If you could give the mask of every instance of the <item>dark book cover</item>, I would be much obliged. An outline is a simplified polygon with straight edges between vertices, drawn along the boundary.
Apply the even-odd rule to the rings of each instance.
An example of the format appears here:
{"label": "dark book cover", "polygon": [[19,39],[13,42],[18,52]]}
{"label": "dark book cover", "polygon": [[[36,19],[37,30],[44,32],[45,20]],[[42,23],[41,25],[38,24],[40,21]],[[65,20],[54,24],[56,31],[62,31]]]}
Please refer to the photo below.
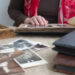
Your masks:
{"label": "dark book cover", "polygon": [[[55,46],[61,47],[70,48],[74,50],[75,52],[75,31],[74,31],[70,33],[57,40],[53,43]],[[72,51],[71,49],[70,51]]]}
{"label": "dark book cover", "polygon": [[73,49],[61,47],[57,47],[57,46],[52,49],[56,51],[58,51],[56,52],[61,53],[72,56],[75,56],[75,50]]}

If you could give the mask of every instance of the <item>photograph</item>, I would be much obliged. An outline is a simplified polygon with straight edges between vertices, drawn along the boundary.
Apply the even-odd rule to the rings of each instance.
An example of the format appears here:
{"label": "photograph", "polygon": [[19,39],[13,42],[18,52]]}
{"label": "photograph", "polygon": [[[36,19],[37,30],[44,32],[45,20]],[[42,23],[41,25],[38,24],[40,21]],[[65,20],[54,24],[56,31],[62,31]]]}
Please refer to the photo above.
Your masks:
{"label": "photograph", "polygon": [[17,40],[10,42],[12,43],[9,43],[13,45],[15,49],[20,50],[28,49],[34,46],[35,44],[36,46],[36,42],[35,42],[28,40],[21,39],[17,39]]}
{"label": "photograph", "polygon": [[11,53],[15,51],[14,47],[12,47],[14,46],[10,44],[8,45],[1,45],[0,48],[0,53]]}
{"label": "photograph", "polygon": [[45,44],[43,44],[40,42],[36,42],[29,40],[28,40],[21,38],[22,39],[18,39],[9,43],[10,44],[12,44],[15,49],[19,50],[32,49],[33,51],[37,51],[41,49],[42,48],[48,48],[49,46]]}
{"label": "photograph", "polygon": [[18,64],[23,68],[28,68],[29,67],[41,65],[46,64],[48,63],[41,57],[37,54],[31,50],[27,49],[27,51],[26,49],[24,54],[19,56],[15,58],[14,57],[14,61]]}

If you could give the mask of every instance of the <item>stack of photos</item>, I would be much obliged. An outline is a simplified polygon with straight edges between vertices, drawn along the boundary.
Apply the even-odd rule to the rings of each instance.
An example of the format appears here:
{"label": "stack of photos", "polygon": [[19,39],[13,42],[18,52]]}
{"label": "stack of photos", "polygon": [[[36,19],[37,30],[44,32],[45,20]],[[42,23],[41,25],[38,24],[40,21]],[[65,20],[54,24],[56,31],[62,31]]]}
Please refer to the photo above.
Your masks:
{"label": "stack of photos", "polygon": [[38,42],[35,42],[27,40],[21,39],[17,39],[19,40],[16,40],[6,45],[0,45],[0,75],[9,75],[21,73],[24,73],[25,70],[23,69],[31,67],[36,66],[47,64],[47,61],[45,60],[36,53],[34,52],[36,48],[37,49],[44,48],[48,47],[48,46]]}

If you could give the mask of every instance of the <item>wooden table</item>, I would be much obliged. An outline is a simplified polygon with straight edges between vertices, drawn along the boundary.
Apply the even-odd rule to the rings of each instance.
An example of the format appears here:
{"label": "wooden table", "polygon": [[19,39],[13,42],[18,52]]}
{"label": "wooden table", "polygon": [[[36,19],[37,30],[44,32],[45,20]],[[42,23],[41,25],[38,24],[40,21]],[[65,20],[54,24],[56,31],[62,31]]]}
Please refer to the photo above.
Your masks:
{"label": "wooden table", "polygon": [[41,42],[50,46],[50,48],[46,49],[48,48],[44,49],[39,50],[41,51],[36,52],[45,59],[48,63],[47,65],[44,65],[30,68],[26,69],[25,70],[25,74],[23,75],[68,75],[66,74],[61,73],[57,72],[54,72],[52,69],[53,64],[53,60],[55,57],[57,53],[58,52],[53,51],[52,49],[53,45],[51,44],[57,39],[61,37],[57,36],[53,36],[55,37],[51,36],[33,36],[35,35],[31,36],[33,35],[27,35],[29,36],[26,35],[24,36],[16,36],[13,38],[6,39],[2,39],[0,40],[0,44],[7,44],[12,41],[16,39],[21,38],[27,39],[33,41],[37,41]]}

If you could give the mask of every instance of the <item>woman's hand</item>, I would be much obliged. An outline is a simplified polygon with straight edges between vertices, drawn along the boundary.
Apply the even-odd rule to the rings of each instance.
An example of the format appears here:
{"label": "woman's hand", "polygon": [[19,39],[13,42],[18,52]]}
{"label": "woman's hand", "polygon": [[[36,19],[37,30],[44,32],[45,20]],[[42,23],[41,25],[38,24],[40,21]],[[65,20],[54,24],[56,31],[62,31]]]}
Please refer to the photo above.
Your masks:
{"label": "woman's hand", "polygon": [[48,24],[48,22],[44,17],[40,16],[33,16],[35,17],[27,18],[25,19],[24,23],[33,25],[34,26],[47,26]]}

